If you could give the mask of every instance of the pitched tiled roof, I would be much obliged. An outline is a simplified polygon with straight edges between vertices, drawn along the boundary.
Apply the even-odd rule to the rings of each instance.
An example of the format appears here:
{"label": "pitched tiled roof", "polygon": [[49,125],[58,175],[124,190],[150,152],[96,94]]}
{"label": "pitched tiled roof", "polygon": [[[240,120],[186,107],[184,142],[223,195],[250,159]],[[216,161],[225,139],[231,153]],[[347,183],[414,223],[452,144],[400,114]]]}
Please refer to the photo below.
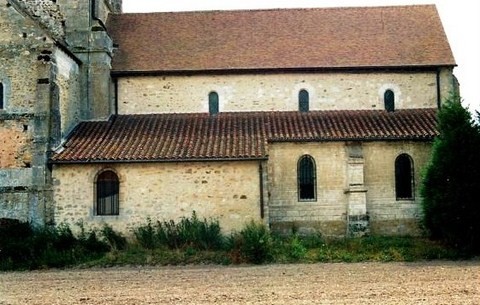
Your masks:
{"label": "pitched tiled roof", "polygon": [[437,134],[436,127],[436,109],[408,109],[389,112],[380,110],[330,111],[312,111],[307,113],[293,112],[250,112],[222,113],[212,116],[206,113],[180,114],[119,115],[102,122],[81,122],[68,138],[63,150],[52,157],[52,161],[58,163],[67,162],[116,162],[131,161],[135,162],[162,161],[227,160],[263,159],[268,157],[268,144],[274,142],[314,141],[379,140],[432,140]]}
{"label": "pitched tiled roof", "polygon": [[342,8],[291,9],[263,10],[122,14],[110,16],[107,27],[117,47],[113,60],[113,73],[143,72],[266,69],[279,69],[398,67],[453,66],[455,62],[438,14],[434,5],[413,5],[409,6]]}

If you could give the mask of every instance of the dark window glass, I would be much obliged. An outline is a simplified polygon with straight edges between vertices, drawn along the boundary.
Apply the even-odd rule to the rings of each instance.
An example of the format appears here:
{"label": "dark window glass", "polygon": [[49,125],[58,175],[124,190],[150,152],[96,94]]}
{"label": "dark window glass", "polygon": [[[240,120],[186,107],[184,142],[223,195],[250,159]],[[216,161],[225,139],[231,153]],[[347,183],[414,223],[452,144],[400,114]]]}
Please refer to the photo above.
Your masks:
{"label": "dark window glass", "polygon": [[97,177],[96,186],[97,208],[96,206],[97,215],[119,215],[119,180],[117,175],[112,171],[104,171]]}
{"label": "dark window glass", "polygon": [[52,147],[57,147],[61,142],[61,125],[60,102],[60,92],[59,88],[57,84],[53,84],[51,90],[51,96],[52,100],[51,107],[51,117],[50,128],[51,132],[50,135],[50,139]]}
{"label": "dark window glass", "polygon": [[308,91],[304,90],[300,90],[299,95],[299,111],[302,112],[308,112],[309,110],[309,95]]}
{"label": "dark window glass", "polygon": [[389,112],[393,112],[395,109],[395,96],[393,91],[391,90],[386,90],[384,94],[384,103],[385,109]]}
{"label": "dark window glass", "polygon": [[396,158],[395,163],[395,184],[396,196],[397,200],[406,199],[414,199],[414,177],[413,162],[411,158],[408,154],[401,154]]}
{"label": "dark window glass", "polygon": [[209,113],[212,115],[214,115],[218,113],[219,111],[219,98],[217,93],[215,92],[210,92],[209,95]]}
{"label": "dark window glass", "polygon": [[314,159],[310,156],[302,156],[298,163],[297,176],[298,174],[298,192],[299,200],[316,200],[316,171]]}
{"label": "dark window glass", "polygon": [[0,81],[0,109],[4,109],[4,88],[2,83]]}

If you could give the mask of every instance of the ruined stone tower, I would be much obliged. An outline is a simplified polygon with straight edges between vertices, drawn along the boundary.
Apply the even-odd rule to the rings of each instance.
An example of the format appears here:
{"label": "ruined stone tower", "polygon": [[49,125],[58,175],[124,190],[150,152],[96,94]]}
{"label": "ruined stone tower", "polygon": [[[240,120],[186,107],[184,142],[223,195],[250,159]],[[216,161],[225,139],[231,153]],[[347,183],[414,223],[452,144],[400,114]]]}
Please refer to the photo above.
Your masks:
{"label": "ruined stone tower", "polygon": [[105,29],[105,25],[108,14],[121,11],[121,0],[0,0],[0,218],[13,218],[41,225],[53,221],[51,168],[48,164],[48,158],[59,146],[67,135],[80,120],[106,117],[112,112],[110,70],[112,50],[112,42]]}
{"label": "ruined stone tower", "polygon": [[85,119],[93,118],[106,117],[113,111],[113,100],[110,88],[111,84],[110,78],[111,62],[113,43],[106,30],[106,23],[109,14],[121,12],[122,0],[83,0],[79,1],[61,0],[56,0],[65,18],[65,39],[71,51],[82,61],[81,72],[81,87],[84,91],[82,94],[82,103],[85,107],[83,110]]}

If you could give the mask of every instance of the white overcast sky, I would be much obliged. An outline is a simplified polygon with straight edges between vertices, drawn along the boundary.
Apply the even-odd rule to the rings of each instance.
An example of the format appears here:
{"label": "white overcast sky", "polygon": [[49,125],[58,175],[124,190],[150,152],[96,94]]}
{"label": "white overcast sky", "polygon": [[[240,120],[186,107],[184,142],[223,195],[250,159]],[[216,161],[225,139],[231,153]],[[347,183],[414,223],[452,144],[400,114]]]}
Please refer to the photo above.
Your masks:
{"label": "white overcast sky", "polygon": [[138,0],[123,0],[123,12],[181,11],[214,10],[253,9],[276,8],[299,8],[353,6],[374,6],[397,5],[426,4],[435,4],[439,12],[457,64],[454,72],[460,83],[461,94],[464,101],[464,105],[469,106],[470,110],[480,110],[480,94],[476,91],[480,89],[480,1],[475,0],[387,0],[259,0]]}

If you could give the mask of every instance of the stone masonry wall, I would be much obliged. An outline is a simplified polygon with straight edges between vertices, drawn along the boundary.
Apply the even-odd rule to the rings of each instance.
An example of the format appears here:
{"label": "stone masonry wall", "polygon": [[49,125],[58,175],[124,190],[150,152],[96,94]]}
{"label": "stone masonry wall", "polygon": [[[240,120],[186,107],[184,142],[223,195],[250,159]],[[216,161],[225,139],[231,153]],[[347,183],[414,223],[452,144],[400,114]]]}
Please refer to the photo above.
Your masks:
{"label": "stone masonry wall", "polygon": [[[130,234],[129,229],[134,225],[145,224],[148,218],[154,220],[177,220],[181,217],[189,217],[194,210],[199,217],[219,219],[222,228],[227,232],[240,229],[251,220],[260,220],[260,195],[258,167],[260,163],[251,161],[235,162],[205,162],[125,164],[97,165],[54,165],[54,183],[55,220],[57,224],[64,222],[74,225],[81,219],[87,227],[98,227],[106,223],[118,230]],[[104,168],[110,168],[118,174],[120,181],[120,216],[95,216],[95,196],[94,183],[96,175]]]}
{"label": "stone masonry wall", "polygon": [[[394,90],[396,108],[437,108],[437,91],[436,72],[423,72],[397,73],[373,72],[371,73],[305,73],[259,74],[209,75],[149,77],[120,77],[118,83],[118,108],[120,114],[184,112],[208,112],[208,93],[215,90],[219,95],[220,111],[273,111],[298,110],[298,94],[301,89],[308,90],[310,99],[310,110],[371,109],[384,109],[383,96],[386,89]],[[444,69],[441,74],[441,91],[445,98],[453,88],[453,78],[450,70]]]}
{"label": "stone masonry wall", "polygon": [[[270,145],[268,173],[269,179],[269,208],[270,222],[274,230],[287,233],[297,230],[301,233],[312,233],[319,232],[327,236],[343,236],[346,232],[347,197],[344,193],[347,182],[346,172],[347,160],[345,145],[341,142],[330,142],[328,143],[274,143]],[[298,161],[302,155],[310,155],[315,160],[316,168],[317,185],[316,189],[317,197],[315,201],[299,201],[297,189],[297,167]]]}
{"label": "stone masonry wall", "polygon": [[51,88],[53,75],[52,60],[55,44],[45,25],[40,24],[38,19],[33,17],[29,13],[22,12],[18,1],[10,1],[0,0],[0,80],[4,86],[4,109],[0,110],[0,127],[1,143],[0,156],[1,160],[0,173],[0,217],[14,218],[38,224],[43,224],[48,221],[50,216],[48,212],[51,193],[49,189],[49,171],[47,167],[47,145],[49,138],[50,107],[52,92]]}
{"label": "stone masonry wall", "polygon": [[48,31],[50,35],[58,39],[62,40],[64,37],[64,28],[63,24],[65,19],[60,10],[58,5],[55,0],[9,0],[13,3],[17,4],[32,18],[37,21]]}
{"label": "stone masonry wall", "polygon": [[[303,232],[320,232],[324,235],[345,236],[347,225],[347,208],[348,196],[347,187],[348,165],[347,146],[341,142],[328,142],[326,143],[275,143],[271,145],[269,161],[269,205],[270,221],[274,230],[287,233],[296,230]],[[369,218],[369,229],[371,234],[390,234],[394,235],[419,234],[419,220],[421,211],[419,191],[422,171],[428,161],[432,143],[412,142],[366,142],[362,144],[364,168],[364,186],[366,190],[366,205]],[[397,201],[395,195],[395,170],[394,166],[396,157],[404,152],[411,156],[414,162],[415,184],[415,200],[405,200]],[[297,190],[297,163],[300,157],[306,154],[312,156],[316,163],[317,185],[317,199],[313,201],[299,201]]]}
{"label": "stone masonry wall", "polygon": [[[389,234],[393,235],[416,234],[420,234],[419,221],[421,217],[421,204],[420,189],[422,181],[422,175],[425,167],[429,161],[431,150],[431,143],[425,142],[406,142],[378,142],[364,143],[363,148],[365,163],[365,185],[368,190],[366,194],[367,198],[367,208],[370,218],[370,229],[372,234]],[[414,188],[415,200],[396,200],[395,191],[395,160],[401,153],[407,153],[413,158],[415,183]]]}
{"label": "stone masonry wall", "polygon": [[55,77],[55,81],[59,89],[59,111],[61,118],[61,136],[64,137],[70,132],[81,119],[82,104],[78,102],[81,100],[80,75],[80,69],[77,63],[69,56],[64,52],[57,48],[54,53]]}
{"label": "stone masonry wall", "polygon": [[18,120],[0,120],[0,169],[13,168],[21,168],[30,166],[32,161],[32,147],[33,137],[32,133],[27,130],[32,125],[31,120],[25,118]]}

